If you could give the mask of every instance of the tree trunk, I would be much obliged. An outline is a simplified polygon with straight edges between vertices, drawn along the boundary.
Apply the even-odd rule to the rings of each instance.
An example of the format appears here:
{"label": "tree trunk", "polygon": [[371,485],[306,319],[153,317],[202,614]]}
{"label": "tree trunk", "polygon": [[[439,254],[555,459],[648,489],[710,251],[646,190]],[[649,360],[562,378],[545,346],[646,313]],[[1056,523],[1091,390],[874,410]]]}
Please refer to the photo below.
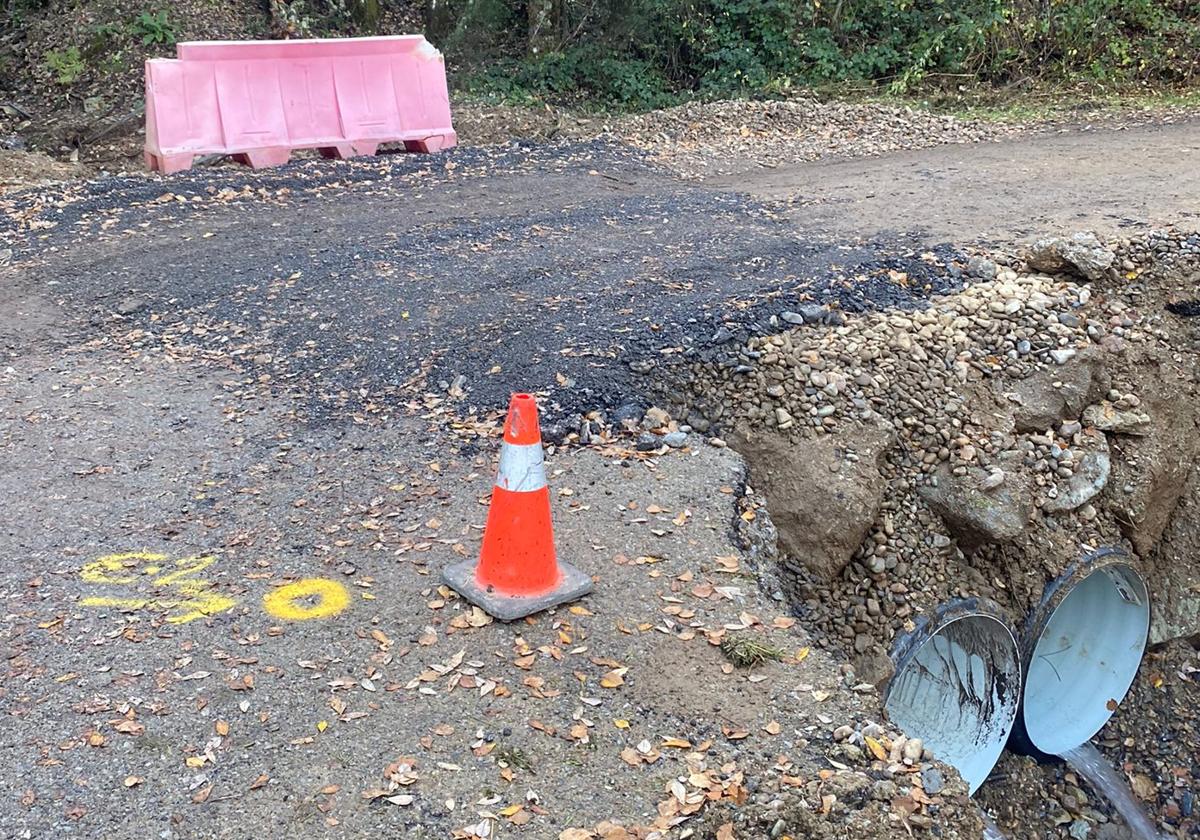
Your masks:
{"label": "tree trunk", "polygon": [[352,5],[352,13],[357,24],[366,31],[373,32],[377,31],[380,14],[380,5],[379,0],[356,0]]}
{"label": "tree trunk", "polygon": [[557,49],[559,25],[561,10],[557,0],[527,0],[528,25],[527,34],[527,51],[530,56],[543,56]]}

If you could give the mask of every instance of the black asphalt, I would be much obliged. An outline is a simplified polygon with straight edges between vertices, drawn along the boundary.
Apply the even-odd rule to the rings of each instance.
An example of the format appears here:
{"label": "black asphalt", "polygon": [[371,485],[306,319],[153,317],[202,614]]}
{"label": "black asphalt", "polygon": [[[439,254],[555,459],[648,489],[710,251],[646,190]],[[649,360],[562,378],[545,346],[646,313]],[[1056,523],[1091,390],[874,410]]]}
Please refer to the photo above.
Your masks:
{"label": "black asphalt", "polygon": [[[2,232],[20,259],[34,260],[17,281],[22,293],[47,296],[62,312],[61,342],[109,335],[139,346],[224,360],[232,369],[267,373],[279,387],[309,393],[314,418],[331,406],[372,406],[411,398],[413,390],[440,392],[458,382],[465,392],[464,406],[499,408],[512,390],[542,391],[551,412],[610,406],[637,396],[640,375],[656,376],[674,360],[691,356],[719,358],[749,332],[773,329],[771,316],[810,300],[845,310],[919,305],[924,297],[960,283],[959,255],[944,247],[932,254],[900,236],[861,242],[839,241],[784,219],[781,207],[675,179],[624,146],[600,141],[583,144],[458,149],[440,156],[392,155],[365,162],[298,161],[278,170],[208,169],[168,178],[113,178],[65,188],[49,197],[20,196],[7,202],[8,229]],[[53,227],[22,231],[11,220],[52,221]]]}

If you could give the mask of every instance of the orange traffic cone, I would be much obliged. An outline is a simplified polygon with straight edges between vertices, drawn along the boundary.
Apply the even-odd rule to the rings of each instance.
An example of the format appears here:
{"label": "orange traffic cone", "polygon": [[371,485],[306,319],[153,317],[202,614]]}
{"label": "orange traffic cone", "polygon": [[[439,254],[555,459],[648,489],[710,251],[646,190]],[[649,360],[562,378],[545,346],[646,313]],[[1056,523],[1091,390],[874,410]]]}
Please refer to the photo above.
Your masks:
{"label": "orange traffic cone", "polygon": [[472,603],[499,620],[510,621],[574,600],[591,591],[592,579],[571,565],[557,561],[553,538],[549,492],[545,474],[536,402],[531,394],[513,394],[504,431],[499,469],[490,506],[478,564],[467,561],[446,568],[442,579]]}

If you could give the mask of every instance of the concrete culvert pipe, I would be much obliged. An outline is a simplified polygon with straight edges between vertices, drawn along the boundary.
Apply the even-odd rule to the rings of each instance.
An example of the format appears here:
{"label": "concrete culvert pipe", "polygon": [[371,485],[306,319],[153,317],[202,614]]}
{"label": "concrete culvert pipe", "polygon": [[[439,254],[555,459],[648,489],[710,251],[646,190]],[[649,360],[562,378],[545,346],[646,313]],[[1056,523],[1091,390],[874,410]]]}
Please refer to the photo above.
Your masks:
{"label": "concrete culvert pipe", "polygon": [[1150,619],[1149,588],[1123,550],[1108,548],[1091,553],[1048,587],[1043,599],[1031,614],[1021,641],[1026,675],[1023,700],[1013,738],[1014,749],[1041,758],[1060,755],[1089,741],[1104,726],[1133,683],[1147,644]]}
{"label": "concrete culvert pipe", "polygon": [[1020,654],[1013,632],[993,607],[973,601],[956,601],[940,606],[911,633],[899,639],[893,652],[897,670],[887,689],[884,705],[889,719],[911,737],[921,738],[935,757],[955,767],[973,792],[986,780],[1008,740],[1017,713],[1021,680]]}

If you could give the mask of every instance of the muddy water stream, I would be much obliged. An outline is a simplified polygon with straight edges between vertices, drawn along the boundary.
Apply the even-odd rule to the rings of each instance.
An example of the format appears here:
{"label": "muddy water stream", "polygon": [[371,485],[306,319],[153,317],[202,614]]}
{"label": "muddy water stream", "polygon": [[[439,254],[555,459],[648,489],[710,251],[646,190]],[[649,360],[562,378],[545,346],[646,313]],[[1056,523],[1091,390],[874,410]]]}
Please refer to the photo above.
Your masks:
{"label": "muddy water stream", "polygon": [[1128,783],[1106,760],[1096,747],[1089,742],[1066,751],[1059,756],[1074,770],[1084,778],[1102,795],[1110,802],[1137,840],[1162,840],[1161,836],[1140,804],[1136,799]]}

